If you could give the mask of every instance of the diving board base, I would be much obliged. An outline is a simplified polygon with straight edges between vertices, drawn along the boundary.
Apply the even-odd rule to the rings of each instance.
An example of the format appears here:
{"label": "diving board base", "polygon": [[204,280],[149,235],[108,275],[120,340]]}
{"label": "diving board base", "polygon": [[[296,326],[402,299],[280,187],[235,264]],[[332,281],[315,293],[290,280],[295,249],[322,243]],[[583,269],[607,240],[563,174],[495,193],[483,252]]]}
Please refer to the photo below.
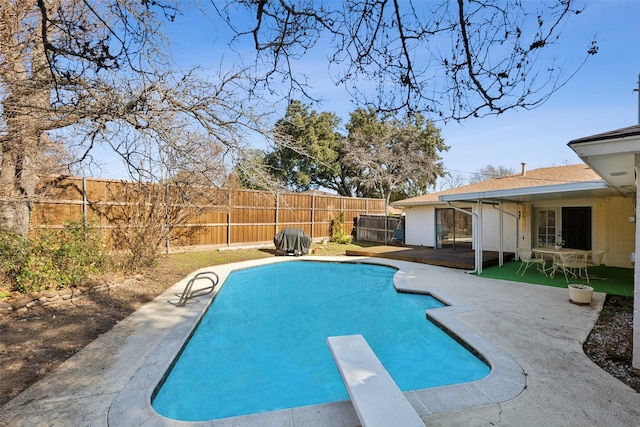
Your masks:
{"label": "diving board base", "polygon": [[424,423],[379,360],[362,335],[339,336],[328,337],[327,342],[356,412],[363,427],[387,427],[392,426],[415,427],[425,427]]}

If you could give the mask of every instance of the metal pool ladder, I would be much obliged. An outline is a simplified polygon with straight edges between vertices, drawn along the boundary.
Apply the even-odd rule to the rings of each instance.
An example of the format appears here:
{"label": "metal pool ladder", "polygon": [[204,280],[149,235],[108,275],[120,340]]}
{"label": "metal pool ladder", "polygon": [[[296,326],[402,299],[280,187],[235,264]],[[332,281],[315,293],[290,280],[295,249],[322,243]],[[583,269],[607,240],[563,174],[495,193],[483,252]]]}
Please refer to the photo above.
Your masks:
{"label": "metal pool ladder", "polygon": [[[205,271],[197,274],[189,280],[177,304],[175,305],[178,307],[184,306],[187,300],[195,297],[205,295],[213,292],[219,281],[219,277],[215,272],[211,271]],[[211,283],[211,285],[206,287],[193,290],[193,284],[198,280],[209,280]]]}

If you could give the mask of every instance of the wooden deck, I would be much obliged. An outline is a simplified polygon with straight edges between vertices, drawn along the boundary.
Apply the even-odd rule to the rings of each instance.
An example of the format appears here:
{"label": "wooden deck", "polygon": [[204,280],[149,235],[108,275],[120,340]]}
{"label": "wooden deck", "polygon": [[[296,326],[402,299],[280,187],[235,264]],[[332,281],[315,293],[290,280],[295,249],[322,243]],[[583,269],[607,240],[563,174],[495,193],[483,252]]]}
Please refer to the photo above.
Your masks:
{"label": "wooden deck", "polygon": [[[347,250],[345,255],[354,256],[366,256],[407,261],[470,270],[475,269],[475,252],[471,250],[435,249],[427,247],[413,247],[407,246],[403,247],[393,246],[374,246],[351,250]],[[490,266],[499,264],[499,253],[495,251],[483,251],[483,268]],[[505,252],[504,257],[505,262],[514,258],[514,254]]]}

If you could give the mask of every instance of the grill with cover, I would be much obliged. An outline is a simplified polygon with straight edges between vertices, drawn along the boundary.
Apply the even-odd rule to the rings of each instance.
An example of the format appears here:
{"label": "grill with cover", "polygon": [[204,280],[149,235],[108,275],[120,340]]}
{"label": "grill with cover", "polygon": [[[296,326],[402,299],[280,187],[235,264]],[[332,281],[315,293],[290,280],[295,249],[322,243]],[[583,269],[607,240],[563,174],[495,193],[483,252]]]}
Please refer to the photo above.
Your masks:
{"label": "grill with cover", "polygon": [[294,255],[298,256],[304,254],[308,254],[311,244],[311,239],[302,229],[296,228],[285,228],[275,235],[274,242],[277,251],[281,252],[287,255]]}

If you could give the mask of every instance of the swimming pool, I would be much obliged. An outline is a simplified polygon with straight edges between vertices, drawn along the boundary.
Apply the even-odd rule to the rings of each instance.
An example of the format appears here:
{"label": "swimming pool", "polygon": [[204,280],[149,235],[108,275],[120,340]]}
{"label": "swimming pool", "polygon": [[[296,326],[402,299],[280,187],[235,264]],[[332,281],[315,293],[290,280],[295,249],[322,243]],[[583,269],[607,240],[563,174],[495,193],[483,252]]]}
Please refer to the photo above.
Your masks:
{"label": "swimming pool", "polygon": [[179,420],[206,420],[344,400],[348,397],[326,344],[326,336],[362,334],[402,390],[413,390],[479,380],[489,374],[489,367],[456,341],[426,319],[425,310],[442,307],[442,303],[431,296],[396,292],[392,282],[396,269],[377,265],[295,261],[236,271],[230,275],[153,399],[154,409],[162,415]]}

